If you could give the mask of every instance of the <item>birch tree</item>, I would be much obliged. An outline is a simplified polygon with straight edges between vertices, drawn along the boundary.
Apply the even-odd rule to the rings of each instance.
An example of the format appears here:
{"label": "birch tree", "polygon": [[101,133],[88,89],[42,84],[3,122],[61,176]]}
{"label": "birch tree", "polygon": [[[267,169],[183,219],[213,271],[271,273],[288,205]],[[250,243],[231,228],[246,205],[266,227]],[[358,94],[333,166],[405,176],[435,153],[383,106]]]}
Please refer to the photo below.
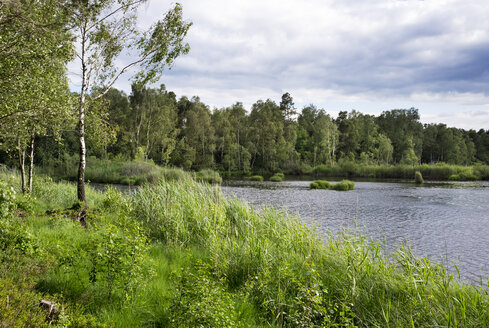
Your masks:
{"label": "birch tree", "polygon": [[36,135],[43,135],[47,133],[56,133],[64,124],[66,118],[72,116],[67,112],[71,109],[69,91],[66,75],[66,64],[72,57],[72,43],[66,27],[66,9],[60,0],[11,0],[0,3],[0,132],[3,141],[0,145],[8,151],[14,150],[18,154],[23,193],[27,190],[25,175],[25,166],[26,152],[29,147],[30,160],[28,182],[28,190],[32,192],[32,184],[34,149],[34,143]]}
{"label": "birch tree", "polygon": [[[138,8],[147,0],[71,0],[72,33],[76,36],[77,46],[77,54],[81,84],[80,93],[78,99],[78,116],[79,162],[77,185],[77,194],[78,200],[86,203],[85,186],[86,151],[85,139],[86,129],[86,117],[90,101],[95,101],[104,96],[120,77],[132,69],[137,69],[134,79],[138,86],[157,81],[165,68],[171,68],[176,58],[182,54],[188,53],[189,45],[183,42],[191,23],[184,22],[182,8],[178,3],[165,14],[163,18],[151,26],[149,30],[142,32],[138,30],[137,25]],[[115,64],[117,60],[125,55],[133,59],[121,66]],[[98,94],[87,97],[95,86]]]}

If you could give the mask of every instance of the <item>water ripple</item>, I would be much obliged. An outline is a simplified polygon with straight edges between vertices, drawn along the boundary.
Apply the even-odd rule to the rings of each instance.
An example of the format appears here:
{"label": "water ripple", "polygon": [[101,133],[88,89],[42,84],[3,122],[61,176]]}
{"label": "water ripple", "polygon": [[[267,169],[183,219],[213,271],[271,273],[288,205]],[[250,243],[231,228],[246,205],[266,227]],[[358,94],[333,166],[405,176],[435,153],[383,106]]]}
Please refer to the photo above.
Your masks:
{"label": "water ripple", "polygon": [[239,181],[241,182],[228,182],[221,188],[227,196],[239,198],[258,208],[268,205],[283,208],[299,216],[308,224],[317,228],[318,232],[326,236],[343,228],[352,228],[357,224],[363,226],[370,237],[386,241],[388,250],[402,243],[410,243],[420,256],[427,256],[436,261],[440,261],[451,266],[457,264],[461,272],[462,277],[470,281],[479,281],[481,276],[485,277],[489,276],[489,204],[489,182],[428,183],[421,187],[408,183],[356,182],[355,190],[348,192],[340,192],[329,190],[309,190],[307,181],[287,181],[279,183]]}

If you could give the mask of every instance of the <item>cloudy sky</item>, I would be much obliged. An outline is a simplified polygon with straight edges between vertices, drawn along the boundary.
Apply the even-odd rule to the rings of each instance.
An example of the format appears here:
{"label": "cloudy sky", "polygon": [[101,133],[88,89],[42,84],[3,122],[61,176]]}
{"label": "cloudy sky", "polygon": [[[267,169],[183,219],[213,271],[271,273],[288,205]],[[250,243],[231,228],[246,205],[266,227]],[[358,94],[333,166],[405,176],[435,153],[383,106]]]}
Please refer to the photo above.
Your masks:
{"label": "cloudy sky", "polygon": [[[418,107],[423,122],[441,122],[461,128],[489,129],[489,3],[485,0],[263,0],[181,0],[186,20],[194,22],[186,39],[192,48],[189,54],[178,59],[171,71],[167,71],[160,81],[178,95],[199,96],[203,102],[213,107],[226,107],[240,100],[248,109],[256,100],[269,98],[279,103],[282,93],[288,92],[293,96],[297,109],[312,103],[335,116],[339,110],[355,110],[376,115],[387,109]],[[174,2],[163,0],[150,0],[141,11],[141,26],[148,26],[169,9]],[[116,86],[121,89],[130,90],[128,81],[122,78]]]}

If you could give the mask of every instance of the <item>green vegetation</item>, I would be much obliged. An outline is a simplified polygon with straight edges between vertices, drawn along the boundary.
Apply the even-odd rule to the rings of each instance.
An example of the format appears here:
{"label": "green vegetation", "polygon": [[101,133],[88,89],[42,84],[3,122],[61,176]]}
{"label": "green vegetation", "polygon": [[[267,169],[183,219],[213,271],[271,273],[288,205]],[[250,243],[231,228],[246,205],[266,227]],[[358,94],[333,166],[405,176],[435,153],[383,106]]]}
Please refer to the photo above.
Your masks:
{"label": "green vegetation", "polygon": [[[110,160],[104,160],[93,157],[89,157],[87,160],[86,174],[85,175],[88,181],[99,183],[119,184],[130,185],[142,185],[148,183],[155,183],[159,180],[163,179],[168,180],[180,180],[184,179],[186,174],[182,169],[178,168],[161,167],[155,164],[151,161],[140,160],[134,161],[125,161],[120,159]],[[76,166],[77,158],[74,156],[65,158],[63,162],[50,161],[49,164],[38,168],[38,172],[49,176],[59,180],[69,180],[74,181],[77,176]],[[219,184],[223,181],[218,172],[208,169],[193,173],[194,177],[199,181],[211,183]]]}
{"label": "green vegetation", "polygon": [[263,176],[257,175],[252,175],[254,176],[250,176],[246,178],[249,181],[264,181],[264,180]]}
{"label": "green vegetation", "polygon": [[213,184],[220,184],[222,181],[222,179],[218,172],[214,171],[210,169],[205,169],[198,172],[194,175],[196,180],[201,182],[205,182]]}
{"label": "green vegetation", "polygon": [[276,173],[268,179],[270,180],[268,181],[275,182],[279,182],[283,181],[284,177],[284,174],[282,173]]}
{"label": "green vegetation", "polygon": [[312,182],[311,181],[310,188],[313,189],[330,189],[331,186],[329,182],[327,181],[321,180],[317,180]]}
{"label": "green vegetation", "polygon": [[335,184],[331,185],[331,189],[340,191],[344,191],[353,190],[354,188],[354,182],[349,180],[343,180]]}
{"label": "green vegetation", "polygon": [[424,182],[423,176],[422,176],[421,172],[417,171],[415,173],[414,179],[416,184],[423,184]]}
{"label": "green vegetation", "polygon": [[[259,327],[263,326],[292,327],[333,326],[341,327],[404,326],[486,326],[489,322],[489,299],[484,289],[462,284],[442,266],[415,257],[409,248],[403,247],[391,255],[386,256],[382,244],[370,241],[357,233],[344,233],[323,242],[297,219],[271,209],[258,212],[238,201],[225,199],[219,190],[210,185],[197,183],[188,175],[178,181],[162,181],[152,186],[145,186],[128,198],[112,188],[101,194],[88,189],[88,198],[93,200],[86,229],[73,220],[73,211],[68,209],[75,201],[74,185],[53,183],[48,179],[35,178],[37,192],[31,196],[19,195],[18,175],[5,171],[1,174],[4,211],[0,220],[0,321],[1,325],[44,326],[46,314],[38,306],[39,299],[56,301],[61,313],[51,319],[56,325],[71,327],[167,326],[178,327]],[[47,207],[58,210],[45,213]]]}
{"label": "green vegetation", "polygon": [[343,180],[334,184],[331,184],[327,181],[321,180],[317,180],[310,183],[310,188],[313,189],[327,189],[331,190],[344,191],[353,190],[354,188],[354,182],[349,180]]}
{"label": "green vegetation", "polygon": [[323,165],[317,166],[314,170],[315,175],[321,177],[338,177],[361,178],[386,179],[402,179],[411,180],[418,170],[426,180],[451,180],[453,175],[458,176],[458,180],[489,180],[489,166],[469,166],[449,165],[444,163],[440,163],[435,165],[424,164],[420,165],[394,165],[390,166],[366,165],[361,165],[350,162],[343,162],[334,167]]}

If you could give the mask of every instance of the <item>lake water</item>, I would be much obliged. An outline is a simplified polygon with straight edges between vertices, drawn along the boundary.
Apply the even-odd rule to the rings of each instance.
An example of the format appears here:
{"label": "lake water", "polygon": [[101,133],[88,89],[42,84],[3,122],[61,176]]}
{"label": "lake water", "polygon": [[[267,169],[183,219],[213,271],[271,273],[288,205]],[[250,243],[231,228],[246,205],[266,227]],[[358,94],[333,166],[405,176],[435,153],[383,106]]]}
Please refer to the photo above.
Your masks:
{"label": "lake water", "polygon": [[319,233],[326,236],[343,228],[354,228],[356,223],[369,237],[385,241],[387,249],[392,249],[401,243],[410,243],[418,256],[427,256],[432,260],[452,267],[457,264],[463,279],[474,282],[485,280],[489,275],[489,182],[424,183],[423,187],[410,183],[355,182],[355,190],[346,192],[327,190],[309,190],[309,181],[286,181],[279,183],[266,182],[226,181],[222,186],[223,193],[229,197],[236,197],[258,208],[268,205],[278,208],[282,208],[302,218],[307,224],[316,226]]}

